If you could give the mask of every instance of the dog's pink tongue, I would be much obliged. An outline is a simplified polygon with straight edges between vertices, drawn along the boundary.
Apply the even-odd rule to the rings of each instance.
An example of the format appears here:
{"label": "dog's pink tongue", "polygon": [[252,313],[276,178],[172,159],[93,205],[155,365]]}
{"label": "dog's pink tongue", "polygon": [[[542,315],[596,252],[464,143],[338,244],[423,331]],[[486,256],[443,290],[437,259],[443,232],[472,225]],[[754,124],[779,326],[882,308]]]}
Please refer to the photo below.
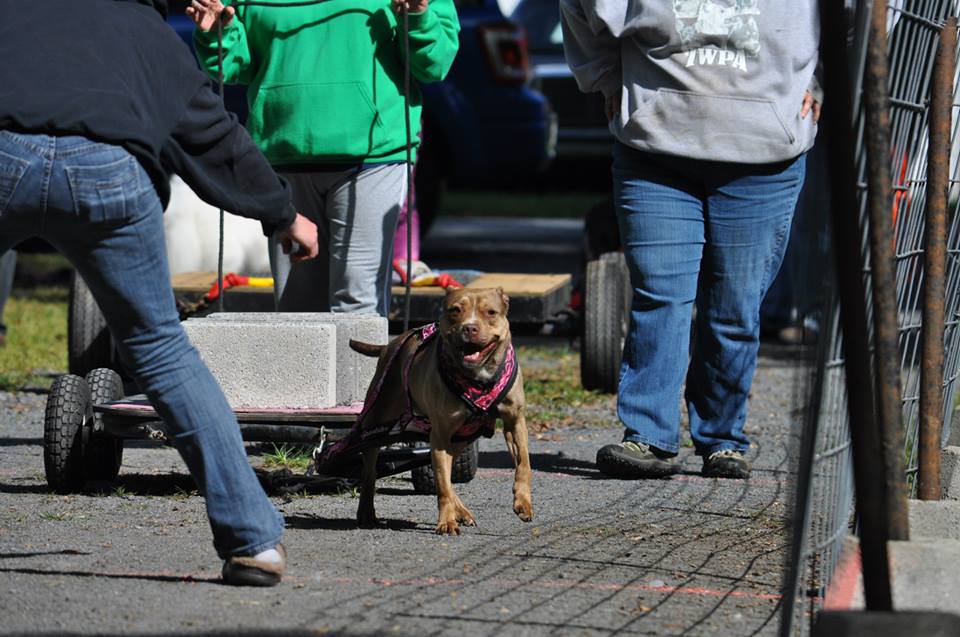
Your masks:
{"label": "dog's pink tongue", "polygon": [[496,345],[497,341],[493,340],[485,346],[479,351],[469,354],[464,354],[463,359],[465,362],[472,363],[481,362],[492,350]]}

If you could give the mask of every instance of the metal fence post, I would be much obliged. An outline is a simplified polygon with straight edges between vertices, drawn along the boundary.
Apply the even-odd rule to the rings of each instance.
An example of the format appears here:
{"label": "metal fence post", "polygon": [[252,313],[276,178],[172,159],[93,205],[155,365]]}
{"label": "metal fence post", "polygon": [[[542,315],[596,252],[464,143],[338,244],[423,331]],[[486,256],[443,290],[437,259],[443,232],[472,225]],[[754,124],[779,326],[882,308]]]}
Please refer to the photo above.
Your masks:
{"label": "metal fence post", "polygon": [[860,546],[862,557],[865,603],[871,610],[891,610],[892,602],[886,541],[886,502],[883,482],[876,473],[878,459],[882,458],[882,444],[874,416],[875,406],[871,376],[865,287],[859,251],[850,248],[859,245],[860,230],[857,214],[856,195],[855,132],[853,128],[852,89],[846,62],[846,30],[842,4],[831,0],[821,0],[822,40],[826,99],[830,105],[824,110],[825,126],[834,132],[828,139],[830,174],[834,176],[831,191],[831,212],[833,228],[844,355],[846,366],[847,413],[849,417],[857,511],[863,531]]}
{"label": "metal fence post", "polygon": [[868,170],[868,194],[869,228],[872,281],[875,386],[876,414],[881,437],[883,473],[880,477],[885,485],[887,540],[909,540],[909,534],[903,454],[904,447],[898,342],[898,317],[894,246],[892,181],[890,165],[890,130],[889,65],[887,35],[887,7],[885,2],[876,1],[873,6],[864,80],[864,104],[866,112],[866,142]]}
{"label": "metal fence post", "polygon": [[921,500],[939,500],[941,495],[940,474],[940,451],[943,408],[942,404],[944,348],[946,245],[946,216],[949,181],[950,144],[957,33],[957,18],[950,17],[941,31],[931,88],[927,181],[927,194],[924,236],[925,244],[924,255],[921,380],[920,384],[919,427],[918,495]]}

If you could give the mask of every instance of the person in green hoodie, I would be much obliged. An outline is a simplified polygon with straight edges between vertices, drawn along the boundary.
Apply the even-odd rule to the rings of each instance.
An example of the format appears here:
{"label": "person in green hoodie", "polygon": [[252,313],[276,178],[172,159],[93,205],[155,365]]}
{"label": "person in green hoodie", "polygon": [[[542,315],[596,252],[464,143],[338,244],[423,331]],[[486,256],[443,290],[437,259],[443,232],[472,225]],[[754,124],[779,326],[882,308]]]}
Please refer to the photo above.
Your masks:
{"label": "person in green hoodie", "polygon": [[295,205],[320,228],[320,255],[311,266],[291,265],[278,257],[281,247],[271,239],[271,258],[278,310],[376,313],[386,317],[389,307],[393,235],[401,205],[406,195],[406,126],[404,120],[404,89],[403,12],[409,13],[410,123],[412,145],[418,144],[422,98],[416,83],[442,81],[457,54],[459,23],[453,0],[328,0],[304,6],[269,7],[222,4],[219,0],[193,0],[186,13],[197,25],[193,41],[202,67],[216,78],[219,65],[216,20],[222,20],[223,81],[247,86],[249,113],[246,124],[251,136],[277,171],[291,183]]}

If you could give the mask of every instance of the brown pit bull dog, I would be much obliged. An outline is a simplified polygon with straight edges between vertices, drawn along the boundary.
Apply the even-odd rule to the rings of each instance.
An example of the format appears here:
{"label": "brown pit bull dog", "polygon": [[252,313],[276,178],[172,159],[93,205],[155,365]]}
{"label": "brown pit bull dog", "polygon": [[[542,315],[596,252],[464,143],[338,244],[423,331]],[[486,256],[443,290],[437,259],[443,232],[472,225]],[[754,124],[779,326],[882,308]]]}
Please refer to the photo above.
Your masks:
{"label": "brown pit bull dog", "polygon": [[[460,525],[476,525],[475,517],[453,490],[451,476],[453,460],[465,446],[479,435],[492,436],[496,417],[503,419],[506,444],[516,467],[513,491],[513,511],[525,522],[532,521],[531,478],[522,376],[513,350],[507,314],[510,301],[501,289],[461,289],[448,289],[438,324],[405,333],[384,347],[351,341],[350,346],[361,354],[379,357],[377,371],[369,389],[359,423],[366,429],[376,428],[380,423],[400,423],[405,430],[429,431],[432,464],[435,475],[439,513],[435,533],[440,534],[460,534]],[[357,515],[360,526],[377,524],[374,502],[378,445],[364,450],[360,500]]]}

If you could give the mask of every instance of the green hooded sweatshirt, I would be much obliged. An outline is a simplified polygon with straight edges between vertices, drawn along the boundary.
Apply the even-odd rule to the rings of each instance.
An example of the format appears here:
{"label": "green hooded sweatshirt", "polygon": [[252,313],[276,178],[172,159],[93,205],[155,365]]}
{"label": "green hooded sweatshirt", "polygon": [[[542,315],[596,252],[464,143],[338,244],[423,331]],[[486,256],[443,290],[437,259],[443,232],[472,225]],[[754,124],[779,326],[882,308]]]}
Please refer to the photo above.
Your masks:
{"label": "green hooded sweatshirt", "polygon": [[[406,131],[404,123],[402,27],[388,0],[329,0],[315,5],[283,7],[240,6],[234,19],[223,30],[223,75],[226,83],[247,85],[249,113],[246,125],[252,138],[274,166],[393,162],[406,160]],[[413,145],[417,145],[422,98],[416,83],[442,81],[452,64],[458,49],[459,20],[452,0],[430,0],[427,11],[409,16],[411,89],[410,112]],[[218,69],[217,32],[195,29],[194,44],[202,66],[216,79]]]}

